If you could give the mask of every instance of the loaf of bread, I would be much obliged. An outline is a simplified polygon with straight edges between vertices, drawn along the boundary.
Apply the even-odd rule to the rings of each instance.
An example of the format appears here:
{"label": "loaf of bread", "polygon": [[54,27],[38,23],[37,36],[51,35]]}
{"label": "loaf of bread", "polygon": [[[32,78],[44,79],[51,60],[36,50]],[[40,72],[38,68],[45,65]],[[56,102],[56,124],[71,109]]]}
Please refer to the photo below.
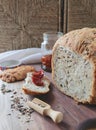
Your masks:
{"label": "loaf of bread", "polygon": [[49,90],[50,82],[49,80],[45,75],[42,79],[43,85],[41,86],[35,84],[32,80],[32,72],[28,72],[30,73],[27,73],[27,77],[25,78],[25,82],[22,88],[22,89],[25,94],[32,95],[39,95],[48,93],[50,89]]}
{"label": "loaf of bread", "polygon": [[92,104],[96,104],[96,28],[84,28],[82,29],[74,30],[66,34],[56,41],[56,42],[53,48],[52,61],[52,77],[55,84],[60,91],[69,96],[73,98],[78,102]]}

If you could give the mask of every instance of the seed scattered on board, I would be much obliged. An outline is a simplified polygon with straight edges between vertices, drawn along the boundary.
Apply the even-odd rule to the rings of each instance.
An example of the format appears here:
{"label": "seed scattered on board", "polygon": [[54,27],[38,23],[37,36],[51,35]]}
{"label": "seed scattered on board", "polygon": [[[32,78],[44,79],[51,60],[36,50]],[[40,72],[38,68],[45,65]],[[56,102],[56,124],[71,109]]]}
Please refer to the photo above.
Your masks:
{"label": "seed scattered on board", "polygon": [[[17,117],[18,119],[22,119],[23,121],[23,117],[25,120],[24,121],[25,124],[25,122],[28,123],[31,121],[32,121],[31,116],[32,112],[33,114],[33,109],[28,107],[26,104],[27,98],[23,97],[22,94],[23,93],[19,93],[16,91],[14,89],[12,90],[6,87],[8,86],[6,84],[2,84],[0,88],[0,92],[1,90],[2,94],[11,93],[13,94],[10,96],[11,103],[11,107],[10,105],[11,109],[12,112],[17,111],[18,112]],[[10,116],[13,115],[11,113],[11,112],[6,115]],[[18,95],[16,94],[18,93]],[[26,116],[24,117],[22,116]]]}

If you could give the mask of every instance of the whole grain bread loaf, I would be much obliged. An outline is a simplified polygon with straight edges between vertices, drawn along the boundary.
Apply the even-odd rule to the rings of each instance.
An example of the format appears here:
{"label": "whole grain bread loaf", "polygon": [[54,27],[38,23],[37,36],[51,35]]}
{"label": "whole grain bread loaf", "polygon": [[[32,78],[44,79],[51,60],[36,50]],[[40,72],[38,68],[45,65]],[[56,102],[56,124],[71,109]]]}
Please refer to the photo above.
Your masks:
{"label": "whole grain bread loaf", "polygon": [[56,41],[56,42],[53,48],[52,61],[52,77],[54,82],[58,89],[64,93],[65,94],[73,98],[78,102],[84,103],[95,104],[96,104],[96,28],[84,28],[82,29],[74,30],[66,34]]}

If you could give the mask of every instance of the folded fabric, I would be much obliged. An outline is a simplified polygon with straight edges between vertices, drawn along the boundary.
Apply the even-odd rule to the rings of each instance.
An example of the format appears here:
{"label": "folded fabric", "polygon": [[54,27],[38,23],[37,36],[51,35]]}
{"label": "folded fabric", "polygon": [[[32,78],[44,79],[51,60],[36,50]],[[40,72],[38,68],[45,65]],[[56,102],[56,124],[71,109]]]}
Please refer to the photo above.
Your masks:
{"label": "folded fabric", "polygon": [[40,63],[41,61],[41,56],[42,56],[41,52],[41,48],[26,48],[28,49],[15,50],[1,53],[0,56],[0,63],[5,61],[8,60],[18,60],[22,63],[20,64],[27,64],[36,63]]}
{"label": "folded fabric", "polygon": [[35,54],[37,53],[33,54],[24,58],[23,58],[20,60],[21,64],[26,64],[39,63],[41,62],[41,57],[42,57],[41,53],[39,53]]}

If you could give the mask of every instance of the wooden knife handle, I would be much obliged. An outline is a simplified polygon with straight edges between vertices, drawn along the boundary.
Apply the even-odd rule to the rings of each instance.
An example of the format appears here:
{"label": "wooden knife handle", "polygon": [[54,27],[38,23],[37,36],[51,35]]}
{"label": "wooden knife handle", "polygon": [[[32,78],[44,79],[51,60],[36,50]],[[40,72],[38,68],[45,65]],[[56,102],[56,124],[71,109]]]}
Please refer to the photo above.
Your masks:
{"label": "wooden knife handle", "polygon": [[47,109],[45,110],[44,111],[44,115],[46,115],[50,117],[55,123],[60,123],[63,119],[63,113],[59,112],[60,111],[55,111],[51,109]]}

